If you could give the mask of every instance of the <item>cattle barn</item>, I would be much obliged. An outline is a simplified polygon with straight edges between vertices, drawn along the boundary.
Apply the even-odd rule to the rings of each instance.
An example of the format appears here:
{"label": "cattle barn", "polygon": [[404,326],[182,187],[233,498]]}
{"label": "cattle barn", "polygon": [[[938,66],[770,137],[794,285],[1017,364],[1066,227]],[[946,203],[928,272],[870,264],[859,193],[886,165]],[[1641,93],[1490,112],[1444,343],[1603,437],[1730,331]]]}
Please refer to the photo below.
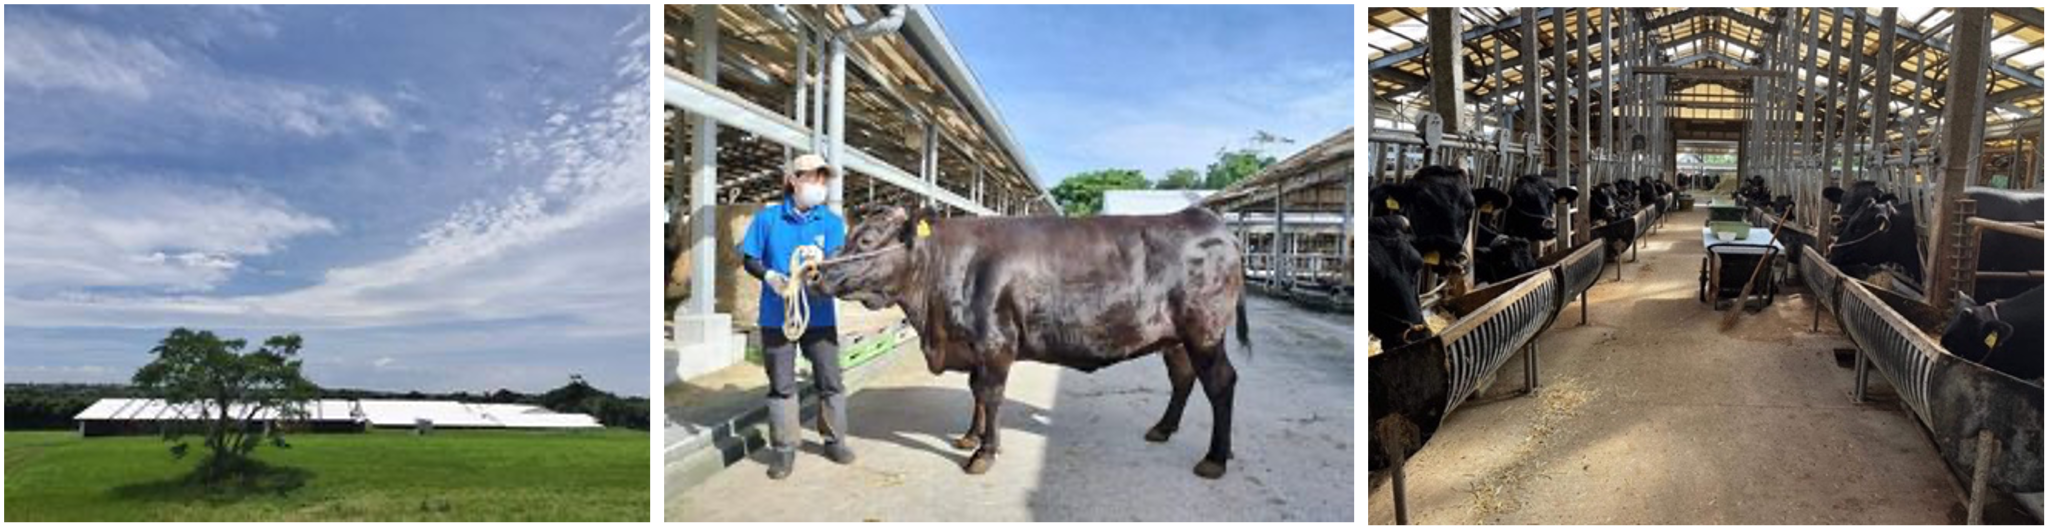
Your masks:
{"label": "cattle barn", "polygon": [[1368,522],[1450,524],[2039,524],[2042,517],[2043,26],[2041,8],[1419,8],[1373,7],[1367,12],[1367,266]]}
{"label": "cattle barn", "polygon": [[1247,283],[1273,296],[1319,305],[1349,309],[1355,297],[1353,277],[1353,239],[1354,131],[1348,128],[1204,199],[1203,204],[1222,213],[1239,240],[1246,245]]}

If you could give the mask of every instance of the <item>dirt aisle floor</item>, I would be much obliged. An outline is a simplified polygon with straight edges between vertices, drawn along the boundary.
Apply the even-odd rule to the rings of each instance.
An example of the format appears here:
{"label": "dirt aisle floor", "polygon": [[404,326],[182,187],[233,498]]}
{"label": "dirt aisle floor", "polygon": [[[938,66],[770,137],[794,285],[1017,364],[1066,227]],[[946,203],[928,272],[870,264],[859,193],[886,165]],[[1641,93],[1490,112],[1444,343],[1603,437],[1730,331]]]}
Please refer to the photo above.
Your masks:
{"label": "dirt aisle floor", "polygon": [[1248,300],[1255,354],[1247,357],[1232,339],[1230,356],[1240,375],[1236,401],[1234,453],[1227,476],[1212,482],[1191,473],[1210,441],[1211,412],[1199,389],[1190,397],[1180,430],[1168,443],[1154,444],[1141,437],[1165,409],[1169,390],[1164,363],[1154,355],[1088,373],[1032,362],[1014,365],[1001,411],[1003,453],[986,475],[968,476],[959,467],[969,453],[949,446],[968,424],[971,401],[964,374],[930,375],[914,347],[893,357],[887,374],[850,397],[849,423],[859,461],[847,467],[828,462],[817,453],[816,434],[807,430],[794,475],[783,481],[768,481],[760,454],[732,466],[690,490],[667,492],[667,520],[888,521],[1086,520],[1090,521],[1271,520],[1353,521],[1355,483],[1353,330],[1351,315],[1316,312],[1254,296]]}
{"label": "dirt aisle floor", "polygon": [[[1825,315],[1819,333],[1810,332],[1812,300],[1797,287],[1760,313],[1745,315],[1732,332],[1720,332],[1721,315],[1696,299],[1704,209],[1677,213],[1643,242],[1638,263],[1623,263],[1623,281],[1615,282],[1611,268],[1591,290],[1590,324],[1580,325],[1578,303],[1569,304],[1540,340],[1541,388],[1535,396],[1520,396],[1522,357],[1507,360],[1492,387],[1461,407],[1407,467],[1409,510],[1414,523],[1603,524],[1961,524],[1962,509],[1936,449],[1873,369],[1870,405],[1852,404],[1853,370],[1837,367],[1831,349],[1850,345]],[[1390,482],[1378,481],[1369,495],[1369,523],[1394,522]]]}

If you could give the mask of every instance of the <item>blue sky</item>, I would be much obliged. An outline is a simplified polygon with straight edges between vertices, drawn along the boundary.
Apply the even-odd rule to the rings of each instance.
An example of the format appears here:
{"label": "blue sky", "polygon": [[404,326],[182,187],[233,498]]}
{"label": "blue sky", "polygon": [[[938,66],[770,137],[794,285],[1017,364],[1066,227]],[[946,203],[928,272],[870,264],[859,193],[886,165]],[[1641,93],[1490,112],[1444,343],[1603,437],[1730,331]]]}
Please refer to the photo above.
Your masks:
{"label": "blue sky", "polygon": [[646,396],[649,361],[648,10],[643,6],[563,7],[6,7],[6,381],[125,382],[171,326],[198,327],[252,339],[288,331],[304,334],[308,375],[321,385],[393,390],[545,390],[581,373],[599,387]]}
{"label": "blue sky", "polygon": [[1353,118],[1353,21],[1352,6],[946,6],[933,6],[948,35],[1016,135],[1042,179],[1050,186],[1071,173],[1104,168],[1136,168],[1155,181],[1173,167],[1204,168],[1220,149],[1251,147],[1246,139],[1261,129],[1295,140],[1295,144],[1270,147],[1271,154],[1283,158],[1349,126]]}

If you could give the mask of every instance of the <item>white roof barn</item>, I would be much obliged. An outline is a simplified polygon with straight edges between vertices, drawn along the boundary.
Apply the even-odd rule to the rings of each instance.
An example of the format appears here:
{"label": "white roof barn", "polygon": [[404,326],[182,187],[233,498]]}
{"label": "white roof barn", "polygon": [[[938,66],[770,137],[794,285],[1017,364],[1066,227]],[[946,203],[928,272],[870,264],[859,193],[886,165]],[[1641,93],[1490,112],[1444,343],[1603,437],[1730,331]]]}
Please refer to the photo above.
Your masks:
{"label": "white roof barn", "polygon": [[[159,399],[136,399],[110,398],[99,400],[75,416],[73,420],[198,420],[217,414],[208,403],[169,404]],[[352,400],[316,400],[305,404],[307,421],[351,421],[360,416]],[[273,409],[256,412],[251,420],[275,420],[281,412]],[[230,407],[230,415],[241,418],[250,416],[247,406],[239,404]]]}
{"label": "white roof barn", "polygon": [[[602,424],[591,415],[558,413],[539,406],[519,404],[476,404],[451,401],[362,399],[320,399],[306,403],[307,421],[317,423],[349,423],[383,427],[413,427],[425,421],[437,427],[456,428],[501,428],[548,429],[603,428]],[[152,422],[201,419],[210,416],[203,403],[169,404],[159,399],[108,398],[99,400],[74,417],[88,433],[87,423],[124,422]],[[250,420],[271,421],[280,417],[277,410],[258,411]],[[229,413],[239,418],[247,415],[246,405],[235,405]]]}

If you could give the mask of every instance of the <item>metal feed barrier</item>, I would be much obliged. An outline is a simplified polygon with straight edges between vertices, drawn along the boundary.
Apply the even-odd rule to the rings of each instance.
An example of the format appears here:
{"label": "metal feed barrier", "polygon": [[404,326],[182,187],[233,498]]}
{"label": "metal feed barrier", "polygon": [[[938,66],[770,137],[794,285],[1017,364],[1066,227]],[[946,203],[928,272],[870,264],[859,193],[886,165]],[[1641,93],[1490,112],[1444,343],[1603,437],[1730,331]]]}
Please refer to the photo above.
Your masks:
{"label": "metal feed barrier", "polygon": [[[1941,325],[1946,317],[1923,303],[1895,293],[1873,289],[1842,275],[1810,248],[1801,268],[1823,302],[1833,298],[1831,309],[1858,350],[1855,400],[1863,400],[1869,365],[1873,365],[1883,374],[1915,417],[1928,429],[1950,469],[1974,478],[1972,484],[2014,493],[2040,493],[2043,489],[2042,477],[2043,387],[1950,354],[1923,330]],[[1981,507],[1988,491],[1969,492],[1972,507]]]}
{"label": "metal feed barrier", "polygon": [[1844,277],[1840,272],[1826,261],[1814,247],[1808,246],[1801,253],[1802,258],[1798,262],[1799,275],[1804,281],[1818,303],[1815,307],[1813,319],[1812,330],[1817,332],[1823,308],[1832,316],[1835,312],[1839,295],[1839,286]]}
{"label": "metal feed barrier", "polygon": [[1439,306],[1460,318],[1434,337],[1369,357],[1371,440],[1369,470],[1392,469],[1398,520],[1406,523],[1404,461],[1425,445],[1446,417],[1469,397],[1517,351],[1525,349],[1524,388],[1533,391],[1538,385],[1536,338],[1555,321],[1562,308],[1574,298],[1580,298],[1583,323],[1586,290],[1597,281],[1603,269],[1606,247],[1598,242],[1590,242],[1575,250],[1557,255],[1543,268],[1443,301]]}

